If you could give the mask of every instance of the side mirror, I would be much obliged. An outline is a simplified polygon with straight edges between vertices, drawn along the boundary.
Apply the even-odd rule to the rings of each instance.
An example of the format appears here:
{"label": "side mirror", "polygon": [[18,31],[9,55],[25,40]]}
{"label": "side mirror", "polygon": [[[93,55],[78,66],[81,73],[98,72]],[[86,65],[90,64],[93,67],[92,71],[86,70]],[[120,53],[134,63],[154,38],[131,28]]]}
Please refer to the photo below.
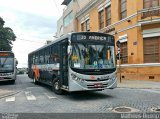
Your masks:
{"label": "side mirror", "polygon": [[16,65],[18,65],[18,61],[16,59]]}
{"label": "side mirror", "polygon": [[70,44],[67,49],[68,54],[70,54],[72,50],[72,46]]}
{"label": "side mirror", "polygon": [[119,40],[116,42],[116,46],[119,48],[120,48],[120,44],[121,44]]}

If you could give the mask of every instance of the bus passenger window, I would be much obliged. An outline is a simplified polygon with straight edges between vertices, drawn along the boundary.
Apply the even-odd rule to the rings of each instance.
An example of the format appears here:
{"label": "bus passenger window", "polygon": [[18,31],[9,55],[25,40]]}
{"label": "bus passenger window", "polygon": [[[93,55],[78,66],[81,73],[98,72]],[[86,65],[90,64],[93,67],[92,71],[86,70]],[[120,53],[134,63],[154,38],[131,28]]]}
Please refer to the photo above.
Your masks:
{"label": "bus passenger window", "polygon": [[56,53],[52,55],[52,62],[55,63],[59,63],[59,58],[58,53],[57,55]]}

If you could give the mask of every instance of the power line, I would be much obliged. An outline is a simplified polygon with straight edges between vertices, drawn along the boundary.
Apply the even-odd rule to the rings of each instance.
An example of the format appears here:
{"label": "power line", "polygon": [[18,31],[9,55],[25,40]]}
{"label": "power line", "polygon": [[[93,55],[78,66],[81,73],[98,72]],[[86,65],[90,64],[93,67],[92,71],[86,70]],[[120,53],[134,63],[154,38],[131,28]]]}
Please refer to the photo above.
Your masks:
{"label": "power line", "polygon": [[24,41],[37,43],[42,43],[40,44],[44,43],[43,44],[46,42],[40,42],[28,40],[20,38],[16,38],[23,41]]}
{"label": "power line", "polygon": [[57,8],[57,4],[55,0],[52,0],[52,1],[54,4],[57,10],[59,16],[60,16],[60,12],[61,13],[58,7]]}

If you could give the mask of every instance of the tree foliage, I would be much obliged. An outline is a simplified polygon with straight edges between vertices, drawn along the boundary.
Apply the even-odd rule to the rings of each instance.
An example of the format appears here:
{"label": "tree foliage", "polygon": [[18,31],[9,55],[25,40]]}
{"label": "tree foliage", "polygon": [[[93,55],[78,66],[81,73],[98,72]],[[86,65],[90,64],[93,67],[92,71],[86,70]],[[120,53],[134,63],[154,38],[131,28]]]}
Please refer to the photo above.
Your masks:
{"label": "tree foliage", "polygon": [[0,51],[11,51],[12,49],[12,42],[16,40],[16,37],[12,29],[8,27],[4,27],[5,22],[0,16]]}

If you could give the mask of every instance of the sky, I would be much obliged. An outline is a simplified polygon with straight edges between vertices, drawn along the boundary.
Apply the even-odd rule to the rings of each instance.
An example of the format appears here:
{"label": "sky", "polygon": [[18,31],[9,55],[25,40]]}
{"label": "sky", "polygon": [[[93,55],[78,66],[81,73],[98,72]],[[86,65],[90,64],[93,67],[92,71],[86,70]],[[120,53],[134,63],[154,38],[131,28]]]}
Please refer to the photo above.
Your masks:
{"label": "sky", "polygon": [[57,21],[62,15],[64,6],[60,4],[64,1],[62,0],[0,0],[0,17],[2,17],[5,22],[5,27],[10,27],[14,32],[16,36],[17,37],[15,42],[13,42],[13,46],[12,50],[15,54],[16,57],[18,61],[18,68],[27,67],[27,65],[28,53],[29,53],[41,47],[45,44],[47,40],[52,40],[56,39],[52,36],[55,36],[57,25]]}

